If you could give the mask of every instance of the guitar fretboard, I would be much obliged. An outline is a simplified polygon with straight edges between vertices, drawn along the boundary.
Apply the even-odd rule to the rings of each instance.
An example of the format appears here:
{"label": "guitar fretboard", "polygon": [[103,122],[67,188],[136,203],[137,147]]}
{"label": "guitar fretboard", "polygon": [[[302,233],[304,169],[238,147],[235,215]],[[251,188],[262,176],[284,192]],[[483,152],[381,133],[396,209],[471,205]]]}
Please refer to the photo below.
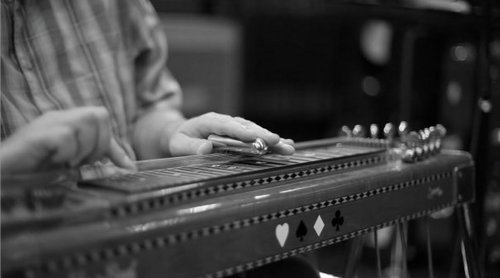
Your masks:
{"label": "guitar fretboard", "polygon": [[273,170],[280,169],[285,167],[309,164],[322,161],[333,161],[343,158],[372,153],[380,151],[378,148],[363,146],[352,146],[340,144],[332,146],[300,150],[292,155],[267,154],[262,156],[242,156],[227,154],[212,154],[204,156],[204,159],[193,164],[179,166],[179,158],[176,158],[177,163],[173,163],[173,166],[168,166],[156,169],[145,170],[132,174],[88,181],[87,183],[100,187],[128,192],[140,192],[165,188],[187,184],[204,182],[215,179],[250,173],[266,171],[272,172]]}

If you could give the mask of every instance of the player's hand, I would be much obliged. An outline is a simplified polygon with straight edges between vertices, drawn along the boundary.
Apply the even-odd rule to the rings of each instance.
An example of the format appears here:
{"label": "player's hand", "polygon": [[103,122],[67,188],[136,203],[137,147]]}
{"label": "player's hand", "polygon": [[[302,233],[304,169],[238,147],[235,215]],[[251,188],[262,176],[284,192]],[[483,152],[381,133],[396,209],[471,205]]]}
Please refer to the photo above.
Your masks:
{"label": "player's hand", "polygon": [[99,107],[81,107],[67,110],[48,112],[19,130],[2,142],[0,150],[2,161],[1,166],[2,174],[14,174],[31,173],[44,170],[65,167],[75,167],[107,157],[117,166],[128,169],[133,170],[135,166],[125,152],[114,139],[111,131],[109,114],[105,108]]}
{"label": "player's hand", "polygon": [[209,135],[214,134],[226,136],[245,142],[252,142],[259,137],[266,142],[272,152],[283,154],[292,154],[295,150],[293,146],[293,141],[289,139],[283,139],[278,135],[252,122],[239,117],[232,117],[227,115],[211,112],[184,121],[180,124],[170,133],[165,132],[162,136],[161,144],[163,149],[168,149],[169,153],[174,156],[196,154],[207,154],[211,152],[213,147],[212,142],[206,139]]}

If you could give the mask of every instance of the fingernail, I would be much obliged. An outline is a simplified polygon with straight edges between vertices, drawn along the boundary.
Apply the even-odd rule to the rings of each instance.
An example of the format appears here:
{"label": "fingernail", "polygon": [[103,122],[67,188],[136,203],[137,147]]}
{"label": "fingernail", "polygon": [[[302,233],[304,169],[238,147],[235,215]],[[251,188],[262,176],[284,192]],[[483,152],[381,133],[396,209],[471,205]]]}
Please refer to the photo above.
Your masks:
{"label": "fingernail", "polygon": [[290,139],[280,138],[280,143],[291,145],[293,145],[295,143],[294,140]]}
{"label": "fingernail", "polygon": [[212,150],[212,143],[211,143],[207,141],[207,142],[201,144],[198,148],[196,152],[196,154],[207,154],[211,152]]}
{"label": "fingernail", "polygon": [[284,154],[293,154],[295,152],[295,148],[291,145],[287,144],[280,143],[282,144],[280,144]]}

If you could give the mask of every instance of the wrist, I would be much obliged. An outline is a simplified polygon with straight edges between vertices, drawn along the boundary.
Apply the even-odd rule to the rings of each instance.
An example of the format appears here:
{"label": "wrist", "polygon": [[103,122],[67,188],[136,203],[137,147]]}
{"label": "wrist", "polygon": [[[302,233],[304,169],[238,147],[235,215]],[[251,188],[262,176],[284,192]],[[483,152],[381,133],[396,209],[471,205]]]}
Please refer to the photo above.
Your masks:
{"label": "wrist", "polygon": [[183,117],[181,118],[172,118],[165,122],[161,131],[161,132],[158,137],[159,139],[159,145],[161,149],[163,152],[163,157],[169,156],[173,156],[171,152],[170,145],[171,139],[173,134],[176,132],[180,125],[181,125],[187,120]]}
{"label": "wrist", "polygon": [[137,120],[133,132],[133,143],[135,151],[139,159],[152,159],[170,156],[169,144],[171,135],[173,134],[179,125],[185,121],[184,116],[177,110],[171,109],[156,109],[144,114]]}

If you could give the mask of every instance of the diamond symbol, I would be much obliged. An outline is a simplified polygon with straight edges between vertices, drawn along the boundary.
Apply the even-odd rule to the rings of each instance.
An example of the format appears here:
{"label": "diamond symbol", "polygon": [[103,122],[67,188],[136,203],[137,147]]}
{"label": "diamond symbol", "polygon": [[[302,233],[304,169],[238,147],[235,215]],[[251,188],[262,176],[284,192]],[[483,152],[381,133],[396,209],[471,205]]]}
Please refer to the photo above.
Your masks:
{"label": "diamond symbol", "polygon": [[320,215],[318,215],[318,216],[313,227],[316,232],[319,237],[325,225]]}

